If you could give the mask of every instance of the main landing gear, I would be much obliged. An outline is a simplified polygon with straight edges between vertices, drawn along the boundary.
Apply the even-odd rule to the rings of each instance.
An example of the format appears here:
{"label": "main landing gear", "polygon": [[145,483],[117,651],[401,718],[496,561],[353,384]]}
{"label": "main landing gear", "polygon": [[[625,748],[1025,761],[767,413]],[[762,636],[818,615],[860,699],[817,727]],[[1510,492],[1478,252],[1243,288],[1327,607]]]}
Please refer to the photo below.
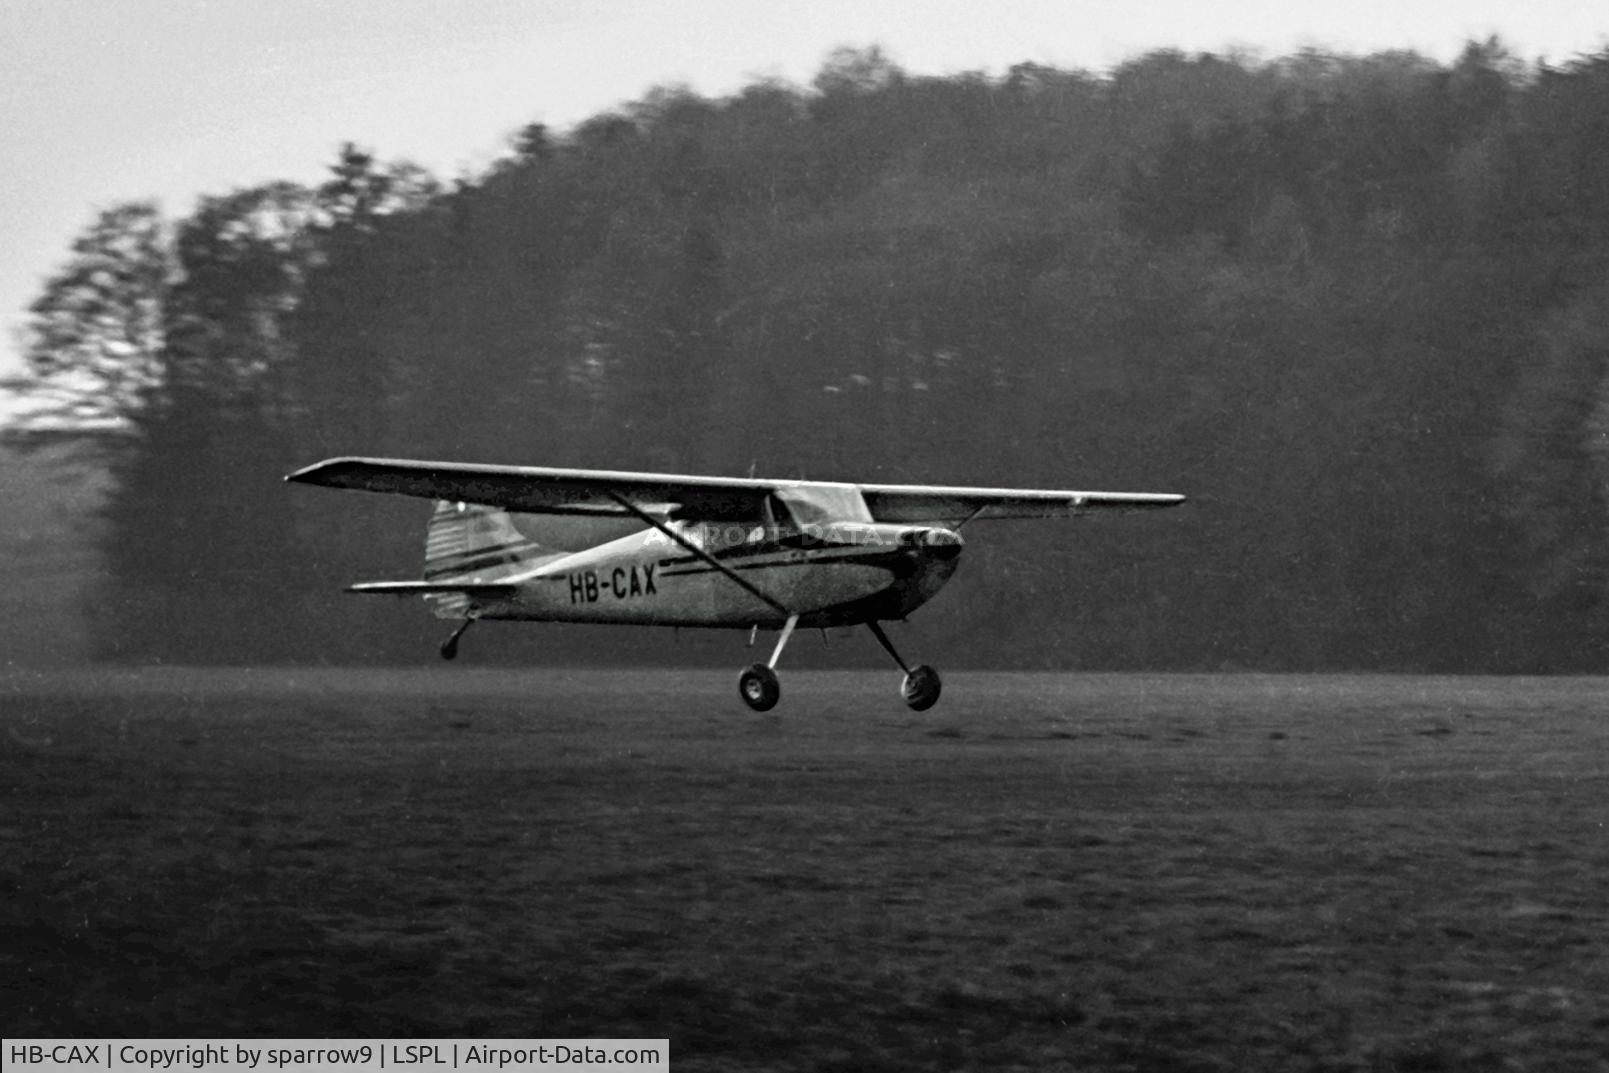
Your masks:
{"label": "main landing gear", "polygon": [[[739,694],[747,705],[755,711],[767,711],[774,707],[780,698],[780,685],[774,668],[798,621],[798,615],[792,615],[786,621],[770,658],[765,664],[754,663],[740,674]],[[933,667],[922,664],[912,669],[902,659],[878,623],[870,620],[867,625],[879,643],[905,673],[902,685],[902,694],[907,706],[916,711],[926,711],[938,701],[942,686],[939,674]]]}
{"label": "main landing gear", "polygon": [[942,682],[936,669],[927,665],[919,665],[913,669],[906,664],[876,621],[868,621],[867,625],[879,643],[906,675],[902,683],[902,694],[908,707],[915,711],[925,711],[938,702],[942,688]]}
{"label": "main landing gear", "polygon": [[798,615],[791,615],[786,621],[769,661],[764,664],[752,664],[741,673],[739,681],[739,693],[747,705],[755,711],[767,711],[774,707],[780,698],[780,686],[774,668],[798,621]]}

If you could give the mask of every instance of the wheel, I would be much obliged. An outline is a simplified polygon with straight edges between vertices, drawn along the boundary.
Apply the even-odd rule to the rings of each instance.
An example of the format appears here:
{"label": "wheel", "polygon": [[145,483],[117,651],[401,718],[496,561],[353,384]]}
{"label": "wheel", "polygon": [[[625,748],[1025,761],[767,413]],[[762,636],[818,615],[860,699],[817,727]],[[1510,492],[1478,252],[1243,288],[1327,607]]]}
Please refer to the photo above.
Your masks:
{"label": "wheel", "polygon": [[902,685],[902,693],[908,707],[916,711],[924,711],[932,707],[939,699],[942,685],[938,672],[932,666],[922,665],[912,670],[905,678]]}
{"label": "wheel", "polygon": [[774,671],[762,664],[755,664],[744,670],[739,678],[739,693],[746,704],[755,711],[767,711],[775,706],[780,696],[780,685]]}

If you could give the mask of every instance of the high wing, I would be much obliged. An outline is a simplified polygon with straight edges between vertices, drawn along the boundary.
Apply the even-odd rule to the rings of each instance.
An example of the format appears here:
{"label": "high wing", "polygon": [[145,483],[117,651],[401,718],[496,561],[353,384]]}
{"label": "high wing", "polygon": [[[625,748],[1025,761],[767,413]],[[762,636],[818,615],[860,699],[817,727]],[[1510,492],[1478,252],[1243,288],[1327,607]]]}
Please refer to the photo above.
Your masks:
{"label": "high wing", "polygon": [[623,499],[652,514],[665,514],[676,508],[704,519],[752,518],[778,482],[757,480],[557,468],[471,464],[432,461],[347,457],[325,460],[286,476],[287,481],[332,487],[490,505],[521,513],[597,516],[617,516],[634,514],[618,500]]}
{"label": "high wing", "polygon": [[866,485],[859,486],[866,503],[876,521],[896,523],[944,522],[955,524],[977,519],[1043,518],[1075,516],[1097,511],[1130,511],[1171,507],[1185,502],[1183,494],[1041,490],[905,485]]}
{"label": "high wing", "polygon": [[709,520],[756,518],[767,496],[783,488],[857,488],[876,522],[958,524],[976,518],[1040,518],[1078,515],[1095,511],[1155,509],[1183,503],[1185,496],[1171,494],[1041,490],[878,484],[847,485],[822,482],[454,463],[433,461],[346,457],[322,461],[286,476],[286,481],[434,499],[486,504],[521,513],[585,515],[673,514]]}

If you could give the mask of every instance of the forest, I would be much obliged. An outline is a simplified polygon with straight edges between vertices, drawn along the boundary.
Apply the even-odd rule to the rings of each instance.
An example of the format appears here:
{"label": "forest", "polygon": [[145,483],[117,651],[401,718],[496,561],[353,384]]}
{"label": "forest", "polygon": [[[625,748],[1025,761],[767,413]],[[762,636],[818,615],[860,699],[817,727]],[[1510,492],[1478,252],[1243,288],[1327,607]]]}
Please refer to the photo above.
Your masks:
{"label": "forest", "polygon": [[[426,503],[283,486],[282,474],[334,454],[829,479],[1183,492],[1191,504],[1167,515],[1051,523],[976,523],[958,581],[913,621],[924,655],[954,666],[1573,673],[1609,668],[1609,50],[1552,67],[1523,61],[1494,39],[1469,43],[1451,64],[1408,52],[1260,57],[1153,51],[1100,74],[1023,63],[1002,74],[914,75],[872,46],[832,52],[809,86],[759,80],[722,99],[671,86],[561,132],[532,123],[484,173],[447,180],[353,143],[338,148],[321,186],[276,183],[206,196],[179,219],[146,202],[107,208],[84,230],[30,310],[27,390],[88,426],[109,490],[90,528],[103,568],[84,601],[94,656],[121,662],[387,662],[432,659],[440,627],[419,608],[342,596],[347,581],[418,575]],[[486,630],[477,659],[529,662],[706,658],[662,631]],[[724,636],[717,658],[735,665],[741,640]]]}

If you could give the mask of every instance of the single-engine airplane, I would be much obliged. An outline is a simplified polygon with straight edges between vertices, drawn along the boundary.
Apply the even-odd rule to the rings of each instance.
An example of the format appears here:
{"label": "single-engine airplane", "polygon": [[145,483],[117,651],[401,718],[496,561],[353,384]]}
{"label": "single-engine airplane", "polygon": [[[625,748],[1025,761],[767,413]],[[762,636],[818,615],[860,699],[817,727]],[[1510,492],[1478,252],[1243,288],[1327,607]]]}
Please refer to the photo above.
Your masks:
{"label": "single-engine airplane", "polygon": [[[879,623],[902,618],[934,596],[955,573],[964,543],[959,530],[975,519],[1067,517],[1098,511],[1154,509],[1178,505],[1185,497],[1172,494],[1009,489],[756,479],[349,457],[325,460],[290,474],[286,481],[435,499],[428,530],[422,579],[353,583],[348,592],[424,597],[437,617],[459,621],[439,652],[453,660],[463,633],[479,618],[740,628],[780,630],[769,660],[746,667],[739,679],[739,696],[755,711],[770,710],[781,696],[775,667],[795,627],[865,626],[904,673],[901,692],[908,707],[921,712],[938,701],[942,681],[930,665],[911,667],[896,650]],[[635,532],[574,552],[542,546],[544,516],[578,516],[632,522]],[[522,532],[511,515],[531,516]]]}

